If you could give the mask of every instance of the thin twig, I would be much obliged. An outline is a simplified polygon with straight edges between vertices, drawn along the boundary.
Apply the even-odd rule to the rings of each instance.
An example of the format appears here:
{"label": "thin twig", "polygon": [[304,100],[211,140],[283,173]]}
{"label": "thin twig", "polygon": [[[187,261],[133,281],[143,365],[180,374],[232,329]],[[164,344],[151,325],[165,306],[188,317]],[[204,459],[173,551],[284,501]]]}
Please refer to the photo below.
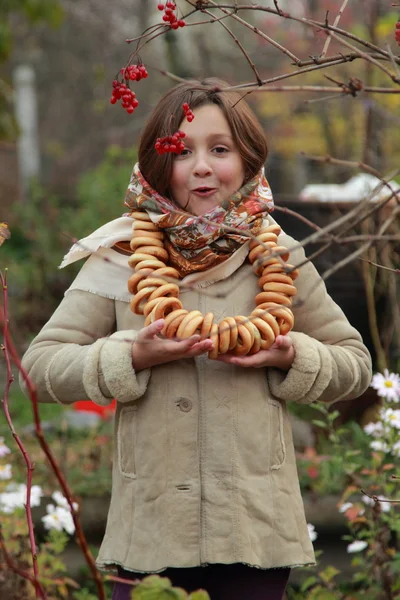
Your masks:
{"label": "thin twig", "polygon": [[[333,24],[334,27],[338,27],[337,26],[344,11],[348,2],[348,0],[344,0],[342,5],[336,18]],[[328,37],[325,42],[323,49],[320,56],[323,59],[326,55],[330,44],[331,38],[332,37]]]}
{"label": "thin twig", "polygon": [[0,320],[3,330],[3,348],[7,373],[7,379],[4,394],[2,401],[6,420],[13,436],[23,456],[27,470],[27,487],[25,508],[29,535],[29,539],[34,576],[33,583],[35,587],[35,592],[36,598],[40,598],[46,600],[47,596],[44,589],[38,581],[39,575],[36,542],[34,534],[34,528],[32,516],[31,502],[32,475],[34,466],[22,441],[16,431],[12,421],[8,406],[9,390],[14,379],[11,367],[11,350],[9,342],[8,294],[7,275],[7,270],[4,275],[0,270],[0,282],[2,287],[3,297],[3,305],[0,310],[4,316]]}

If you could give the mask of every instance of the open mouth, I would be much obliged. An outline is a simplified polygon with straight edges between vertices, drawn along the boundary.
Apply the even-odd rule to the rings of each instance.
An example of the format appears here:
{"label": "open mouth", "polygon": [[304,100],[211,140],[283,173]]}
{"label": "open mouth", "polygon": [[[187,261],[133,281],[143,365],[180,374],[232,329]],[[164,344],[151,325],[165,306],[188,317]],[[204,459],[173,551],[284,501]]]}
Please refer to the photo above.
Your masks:
{"label": "open mouth", "polygon": [[199,187],[194,190],[193,191],[194,194],[205,197],[212,195],[216,190],[216,188],[212,188],[204,186],[200,186],[202,187]]}

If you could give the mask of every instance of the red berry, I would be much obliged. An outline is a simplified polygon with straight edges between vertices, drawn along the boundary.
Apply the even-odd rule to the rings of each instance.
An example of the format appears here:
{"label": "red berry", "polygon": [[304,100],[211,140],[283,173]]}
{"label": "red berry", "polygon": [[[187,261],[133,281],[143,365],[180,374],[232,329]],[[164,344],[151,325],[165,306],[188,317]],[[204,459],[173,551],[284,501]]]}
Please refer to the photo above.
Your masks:
{"label": "red berry", "polygon": [[172,22],[171,24],[171,28],[175,30],[179,28],[178,22],[174,21],[176,22]]}
{"label": "red berry", "polygon": [[178,19],[178,23],[179,27],[184,27],[186,24],[184,20],[180,19],[179,21]]}
{"label": "red berry", "polygon": [[110,103],[112,104],[116,104],[117,100],[118,99],[114,96],[113,95],[110,99]]}
{"label": "red berry", "polygon": [[132,114],[134,111],[134,107],[132,106],[128,106],[130,107],[126,107],[128,108],[126,109],[129,114]]}
{"label": "red berry", "polygon": [[159,3],[157,7],[159,11],[160,9],[160,11],[164,10],[164,4]]}
{"label": "red berry", "polygon": [[169,17],[168,16],[164,14],[162,18],[164,22],[168,22],[169,21]]}

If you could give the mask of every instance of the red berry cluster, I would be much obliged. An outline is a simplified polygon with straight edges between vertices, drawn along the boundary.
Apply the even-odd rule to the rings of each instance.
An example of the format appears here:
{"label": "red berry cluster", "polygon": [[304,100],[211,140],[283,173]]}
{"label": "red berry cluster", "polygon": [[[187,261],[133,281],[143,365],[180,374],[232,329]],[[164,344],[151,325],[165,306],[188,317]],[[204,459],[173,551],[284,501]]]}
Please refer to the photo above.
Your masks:
{"label": "red berry cluster", "polygon": [[166,153],[170,153],[181,154],[184,148],[184,143],[182,140],[186,134],[182,131],[178,130],[177,132],[172,135],[166,136],[161,138],[157,138],[157,140],[155,144],[155,148],[158,154],[161,155]]}
{"label": "red berry cluster", "polygon": [[139,104],[135,93],[129,89],[125,83],[121,83],[114,79],[113,84],[113,88],[112,95],[110,100],[111,104],[115,104],[118,100],[122,99],[122,107],[130,114],[132,114]]}
{"label": "red berry cluster", "polygon": [[165,12],[162,18],[165,23],[169,23],[172,29],[177,29],[180,27],[184,27],[186,23],[183,19],[178,19],[175,12],[176,8],[176,4],[172,1],[167,1],[165,5],[161,3],[158,4],[158,10]]}
{"label": "red berry cluster", "polygon": [[400,22],[399,20],[396,24],[395,35],[395,39],[398,45],[400,46]]}
{"label": "red berry cluster", "polygon": [[186,117],[187,121],[190,122],[194,119],[194,115],[192,111],[189,106],[189,104],[185,102],[186,103],[183,103],[182,107]]}
{"label": "red berry cluster", "polygon": [[140,64],[141,65],[131,65],[126,68],[122,68],[120,71],[125,80],[139,81],[144,78],[148,78],[148,73],[144,65]]}

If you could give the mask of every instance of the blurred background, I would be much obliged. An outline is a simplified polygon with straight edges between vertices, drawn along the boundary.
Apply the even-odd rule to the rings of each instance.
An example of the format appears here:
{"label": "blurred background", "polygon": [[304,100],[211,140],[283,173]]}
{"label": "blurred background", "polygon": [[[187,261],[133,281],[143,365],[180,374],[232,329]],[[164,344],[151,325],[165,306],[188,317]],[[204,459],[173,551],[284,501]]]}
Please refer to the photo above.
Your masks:
{"label": "blurred background", "polygon": [[[8,268],[10,318],[14,340],[21,354],[53,312],[81,265],[73,265],[61,272],[57,268],[72,242],[125,212],[123,202],[143,124],[161,95],[175,83],[161,71],[192,78],[218,76],[234,84],[254,81],[254,73],[230,36],[216,23],[170,31],[144,46],[140,56],[150,76],[134,85],[140,107],[130,116],[118,105],[110,105],[112,81],[128,62],[134,44],[128,45],[124,40],[134,38],[161,19],[156,0],[73,0],[2,0],[0,6],[0,221],[8,222],[12,237],[0,249],[0,269]],[[354,199],[343,193],[339,201],[327,202],[323,196],[307,198],[300,194],[307,184],[343,184],[359,173],[354,167],[316,162],[311,155],[328,155],[346,161],[361,161],[400,183],[396,170],[400,162],[400,95],[385,94],[328,97],[299,91],[287,93],[253,93],[246,98],[264,125],[270,147],[266,169],[277,207],[295,210],[322,227],[352,208]],[[398,285],[390,271],[379,271],[360,261],[352,262],[327,280],[328,290],[363,336],[373,356],[375,370],[387,366],[399,371],[400,326]],[[394,30],[400,11],[385,0],[354,0],[348,4],[340,22],[341,27],[395,53]],[[244,18],[304,59],[320,54],[326,39],[324,33],[263,12],[246,11]],[[296,69],[282,52],[232,19],[225,21],[240,40],[263,78],[271,78]],[[284,85],[333,85],[324,75],[343,82],[357,76],[366,85],[388,85],[387,77],[368,62],[357,60],[283,81]],[[279,6],[297,15],[324,21],[328,10],[332,21],[338,12],[343,0],[280,0]],[[341,422],[367,423],[378,399],[371,389],[359,400],[339,405]],[[298,452],[316,445],[317,428],[311,425],[307,407],[291,407]],[[367,258],[391,268],[398,266],[398,244],[380,243],[371,248]],[[314,261],[321,274],[349,254],[357,246],[332,246]],[[312,232],[311,228],[290,214],[277,210],[274,216],[287,232],[300,239]],[[340,473],[319,468],[324,479],[317,493],[328,501],[325,512],[332,513],[329,495],[341,489]],[[29,405],[14,384],[11,392],[15,422],[28,427],[32,419]],[[96,474],[105,460],[105,490],[109,484],[109,456],[92,455],[88,449],[88,473]],[[374,232],[385,215],[382,210],[354,230],[355,234]],[[306,457],[302,481],[305,489],[316,488],[310,470],[316,463],[313,454]],[[42,418],[56,418],[62,408],[43,406]],[[328,54],[337,54],[346,50],[332,40]],[[6,371],[0,361],[0,384],[3,389]],[[183,16],[188,8],[183,0],[176,1]],[[330,523],[337,540],[337,520]],[[64,463],[70,465],[76,458],[76,452]],[[399,233],[398,222],[390,232]],[[208,19],[196,14],[196,21]],[[308,255],[319,247],[310,246]]]}

